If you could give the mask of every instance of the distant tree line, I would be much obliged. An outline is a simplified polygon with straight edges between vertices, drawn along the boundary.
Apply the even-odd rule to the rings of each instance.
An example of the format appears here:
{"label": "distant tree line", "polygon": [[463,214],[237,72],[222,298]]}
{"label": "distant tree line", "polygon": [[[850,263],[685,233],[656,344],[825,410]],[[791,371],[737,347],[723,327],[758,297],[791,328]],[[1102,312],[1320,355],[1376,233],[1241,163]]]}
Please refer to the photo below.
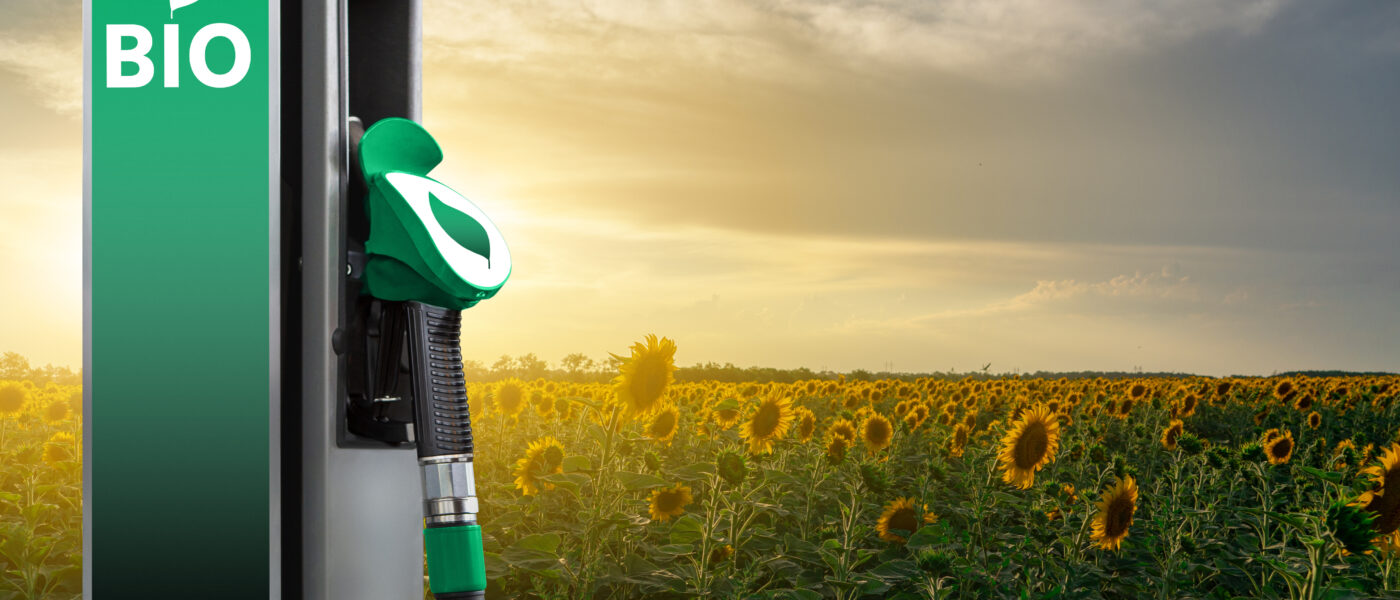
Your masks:
{"label": "distant tree line", "polygon": [[[730,363],[706,362],[676,369],[675,377],[678,382],[694,382],[710,380],[733,383],[748,382],[774,382],[787,383],[809,380],[833,380],[841,378],[856,381],[890,380],[913,381],[921,378],[991,380],[1013,377],[1055,379],[1082,379],[1183,378],[1196,376],[1188,373],[1168,372],[1075,371],[1040,371],[1024,374],[991,373],[986,369],[967,372],[903,372],[856,370],[843,373],[827,370],[815,371],[805,367],[786,369],[753,366],[740,367]],[[488,367],[482,361],[464,360],[464,370],[469,381],[492,382],[515,377],[527,381],[543,378],[584,383],[610,381],[616,374],[620,359],[611,355],[604,361],[595,360],[582,353],[572,353],[564,356],[556,369],[532,352],[518,356],[503,355]],[[1341,371],[1294,371],[1277,375],[1301,375],[1317,377],[1359,375],[1380,375],[1385,373],[1364,373]]]}
{"label": "distant tree line", "polygon": [[27,358],[15,352],[5,352],[0,357],[0,380],[7,380],[16,381],[29,380],[38,383],[53,383],[61,385],[81,385],[83,377],[81,369],[76,372],[66,367],[55,366],[51,364],[40,367],[32,367]]}

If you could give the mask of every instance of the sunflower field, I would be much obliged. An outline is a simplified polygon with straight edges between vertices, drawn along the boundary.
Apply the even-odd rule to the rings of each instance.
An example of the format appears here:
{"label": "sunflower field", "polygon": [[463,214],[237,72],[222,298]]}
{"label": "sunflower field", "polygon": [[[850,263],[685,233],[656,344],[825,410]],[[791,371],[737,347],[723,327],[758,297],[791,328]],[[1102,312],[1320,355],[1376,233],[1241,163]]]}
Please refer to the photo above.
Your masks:
{"label": "sunflower field", "polygon": [[[652,336],[632,346],[609,383],[509,379],[469,384],[477,449],[476,468],[491,598],[780,598],[784,599],[929,598],[1397,598],[1400,514],[1400,377],[1145,378],[1051,379],[1011,377],[934,377],[876,380],[817,379],[792,383],[676,382],[673,341]],[[81,576],[81,387],[30,381],[0,382],[0,599],[78,598]]]}
{"label": "sunflower field", "polygon": [[0,599],[68,599],[81,597],[82,547],[82,497],[81,436],[82,386],[24,381],[0,381]]}
{"label": "sunflower field", "polygon": [[632,347],[611,384],[508,380],[472,384],[471,399],[491,598],[780,598],[801,600],[875,598],[1381,598],[1397,587],[1400,546],[1400,447],[1397,443],[1399,377],[1059,379],[1003,378],[849,381],[838,379],[780,383],[674,382],[674,342],[650,337]]}

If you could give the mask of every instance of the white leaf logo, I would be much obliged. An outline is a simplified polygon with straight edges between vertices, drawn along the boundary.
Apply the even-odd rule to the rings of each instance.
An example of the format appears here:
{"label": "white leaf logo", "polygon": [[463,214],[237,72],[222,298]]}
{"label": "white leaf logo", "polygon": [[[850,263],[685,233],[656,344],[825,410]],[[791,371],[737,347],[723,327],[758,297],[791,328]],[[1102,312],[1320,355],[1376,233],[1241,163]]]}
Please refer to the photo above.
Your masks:
{"label": "white leaf logo", "polygon": [[174,11],[178,9],[192,4],[198,0],[170,0],[170,11],[171,19],[173,19],[173,15]]}

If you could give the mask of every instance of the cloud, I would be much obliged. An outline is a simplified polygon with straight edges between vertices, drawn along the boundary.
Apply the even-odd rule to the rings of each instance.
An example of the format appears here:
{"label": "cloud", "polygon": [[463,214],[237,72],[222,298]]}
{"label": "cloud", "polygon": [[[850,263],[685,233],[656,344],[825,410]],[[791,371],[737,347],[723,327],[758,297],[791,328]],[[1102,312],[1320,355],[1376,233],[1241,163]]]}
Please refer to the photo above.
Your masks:
{"label": "cloud", "polygon": [[0,39],[0,68],[16,73],[22,78],[26,90],[45,107],[68,117],[76,117],[82,115],[82,81],[81,46],[74,47],[71,40],[48,37],[27,40],[11,39]]}
{"label": "cloud", "polygon": [[[939,328],[950,322],[1005,318],[1015,316],[1034,316],[1038,318],[1056,318],[1075,317],[1106,318],[1133,316],[1161,319],[1174,316],[1209,313],[1217,317],[1245,301],[1247,295],[1241,290],[1225,291],[1214,289],[1178,273],[1180,267],[1173,263],[1155,271],[1117,275],[1103,280],[1091,281],[1075,279],[1037,280],[1030,290],[975,306],[954,308],[881,320],[860,317],[841,324],[840,329],[852,331],[926,331]],[[1074,259],[1086,264],[1096,261],[1088,253],[1078,254]],[[1099,248],[1099,252],[1115,253],[1113,248]],[[1110,264],[1118,261],[1100,254],[1100,260],[1107,258]]]}
{"label": "cloud", "polygon": [[425,22],[429,41],[454,49],[460,59],[535,68],[554,62],[613,76],[636,75],[635,63],[647,62],[662,70],[676,61],[705,63],[728,72],[790,78],[807,68],[836,64],[934,68],[980,79],[1052,74],[1084,58],[1185,42],[1199,35],[1221,32],[1247,35],[1258,30],[1279,11],[1283,0],[1246,0],[1238,2],[1118,0],[1114,1],[952,0],[933,2],[882,0],[779,0],[763,4],[734,0],[631,2],[616,0],[547,0],[525,4],[462,2],[436,8],[447,16]]}
{"label": "cloud", "polygon": [[0,4],[5,19],[0,20],[0,73],[9,72],[32,98],[45,108],[69,118],[80,118],[82,111],[82,67],[81,3],[74,0],[8,0]]}
{"label": "cloud", "polygon": [[1147,49],[1154,46],[1179,43],[1199,35],[1217,32],[1253,34],[1280,9],[1281,0],[1255,0],[1226,3],[1204,0],[1165,2],[1122,0],[1113,1],[955,0],[940,2],[903,2],[887,0],[832,0],[786,2],[785,7],[810,25],[817,36],[842,55],[872,57],[890,63],[920,64],[951,71],[996,77],[1051,73],[1083,57]]}

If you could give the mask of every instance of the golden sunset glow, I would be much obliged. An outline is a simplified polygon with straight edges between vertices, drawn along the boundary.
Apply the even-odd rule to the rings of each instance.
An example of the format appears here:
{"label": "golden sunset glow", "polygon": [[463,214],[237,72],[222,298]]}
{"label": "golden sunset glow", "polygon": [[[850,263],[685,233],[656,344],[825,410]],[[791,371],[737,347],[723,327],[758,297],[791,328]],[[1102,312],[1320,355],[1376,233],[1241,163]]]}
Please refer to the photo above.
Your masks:
{"label": "golden sunset glow", "polygon": [[[435,176],[474,200],[498,223],[514,255],[514,275],[498,296],[470,311],[468,359],[489,365],[502,355],[536,354],[556,367],[568,352],[606,361],[610,338],[659,330],[687,345],[680,366],[706,361],[833,370],[971,371],[989,363],[991,372],[1097,369],[1263,374],[1295,368],[1394,369],[1400,323],[1389,317],[1400,296],[1389,244],[1397,219],[1393,97],[1384,86],[1400,52],[1357,32],[1331,41],[1328,27],[1308,27],[1311,43],[1279,29],[1298,10],[1296,2],[1125,4],[1115,11],[1014,2],[857,4],[843,1],[644,3],[598,0],[500,4],[455,0],[424,4],[423,121],[447,153]],[[7,289],[0,312],[0,346],[44,363],[81,363],[81,43],[79,2],[21,0],[0,27],[0,87],[10,128],[0,146],[7,193],[0,225],[0,272]],[[1249,62],[1249,56],[1287,56],[1292,43],[1358,48],[1344,70],[1309,52],[1309,61]]]}

